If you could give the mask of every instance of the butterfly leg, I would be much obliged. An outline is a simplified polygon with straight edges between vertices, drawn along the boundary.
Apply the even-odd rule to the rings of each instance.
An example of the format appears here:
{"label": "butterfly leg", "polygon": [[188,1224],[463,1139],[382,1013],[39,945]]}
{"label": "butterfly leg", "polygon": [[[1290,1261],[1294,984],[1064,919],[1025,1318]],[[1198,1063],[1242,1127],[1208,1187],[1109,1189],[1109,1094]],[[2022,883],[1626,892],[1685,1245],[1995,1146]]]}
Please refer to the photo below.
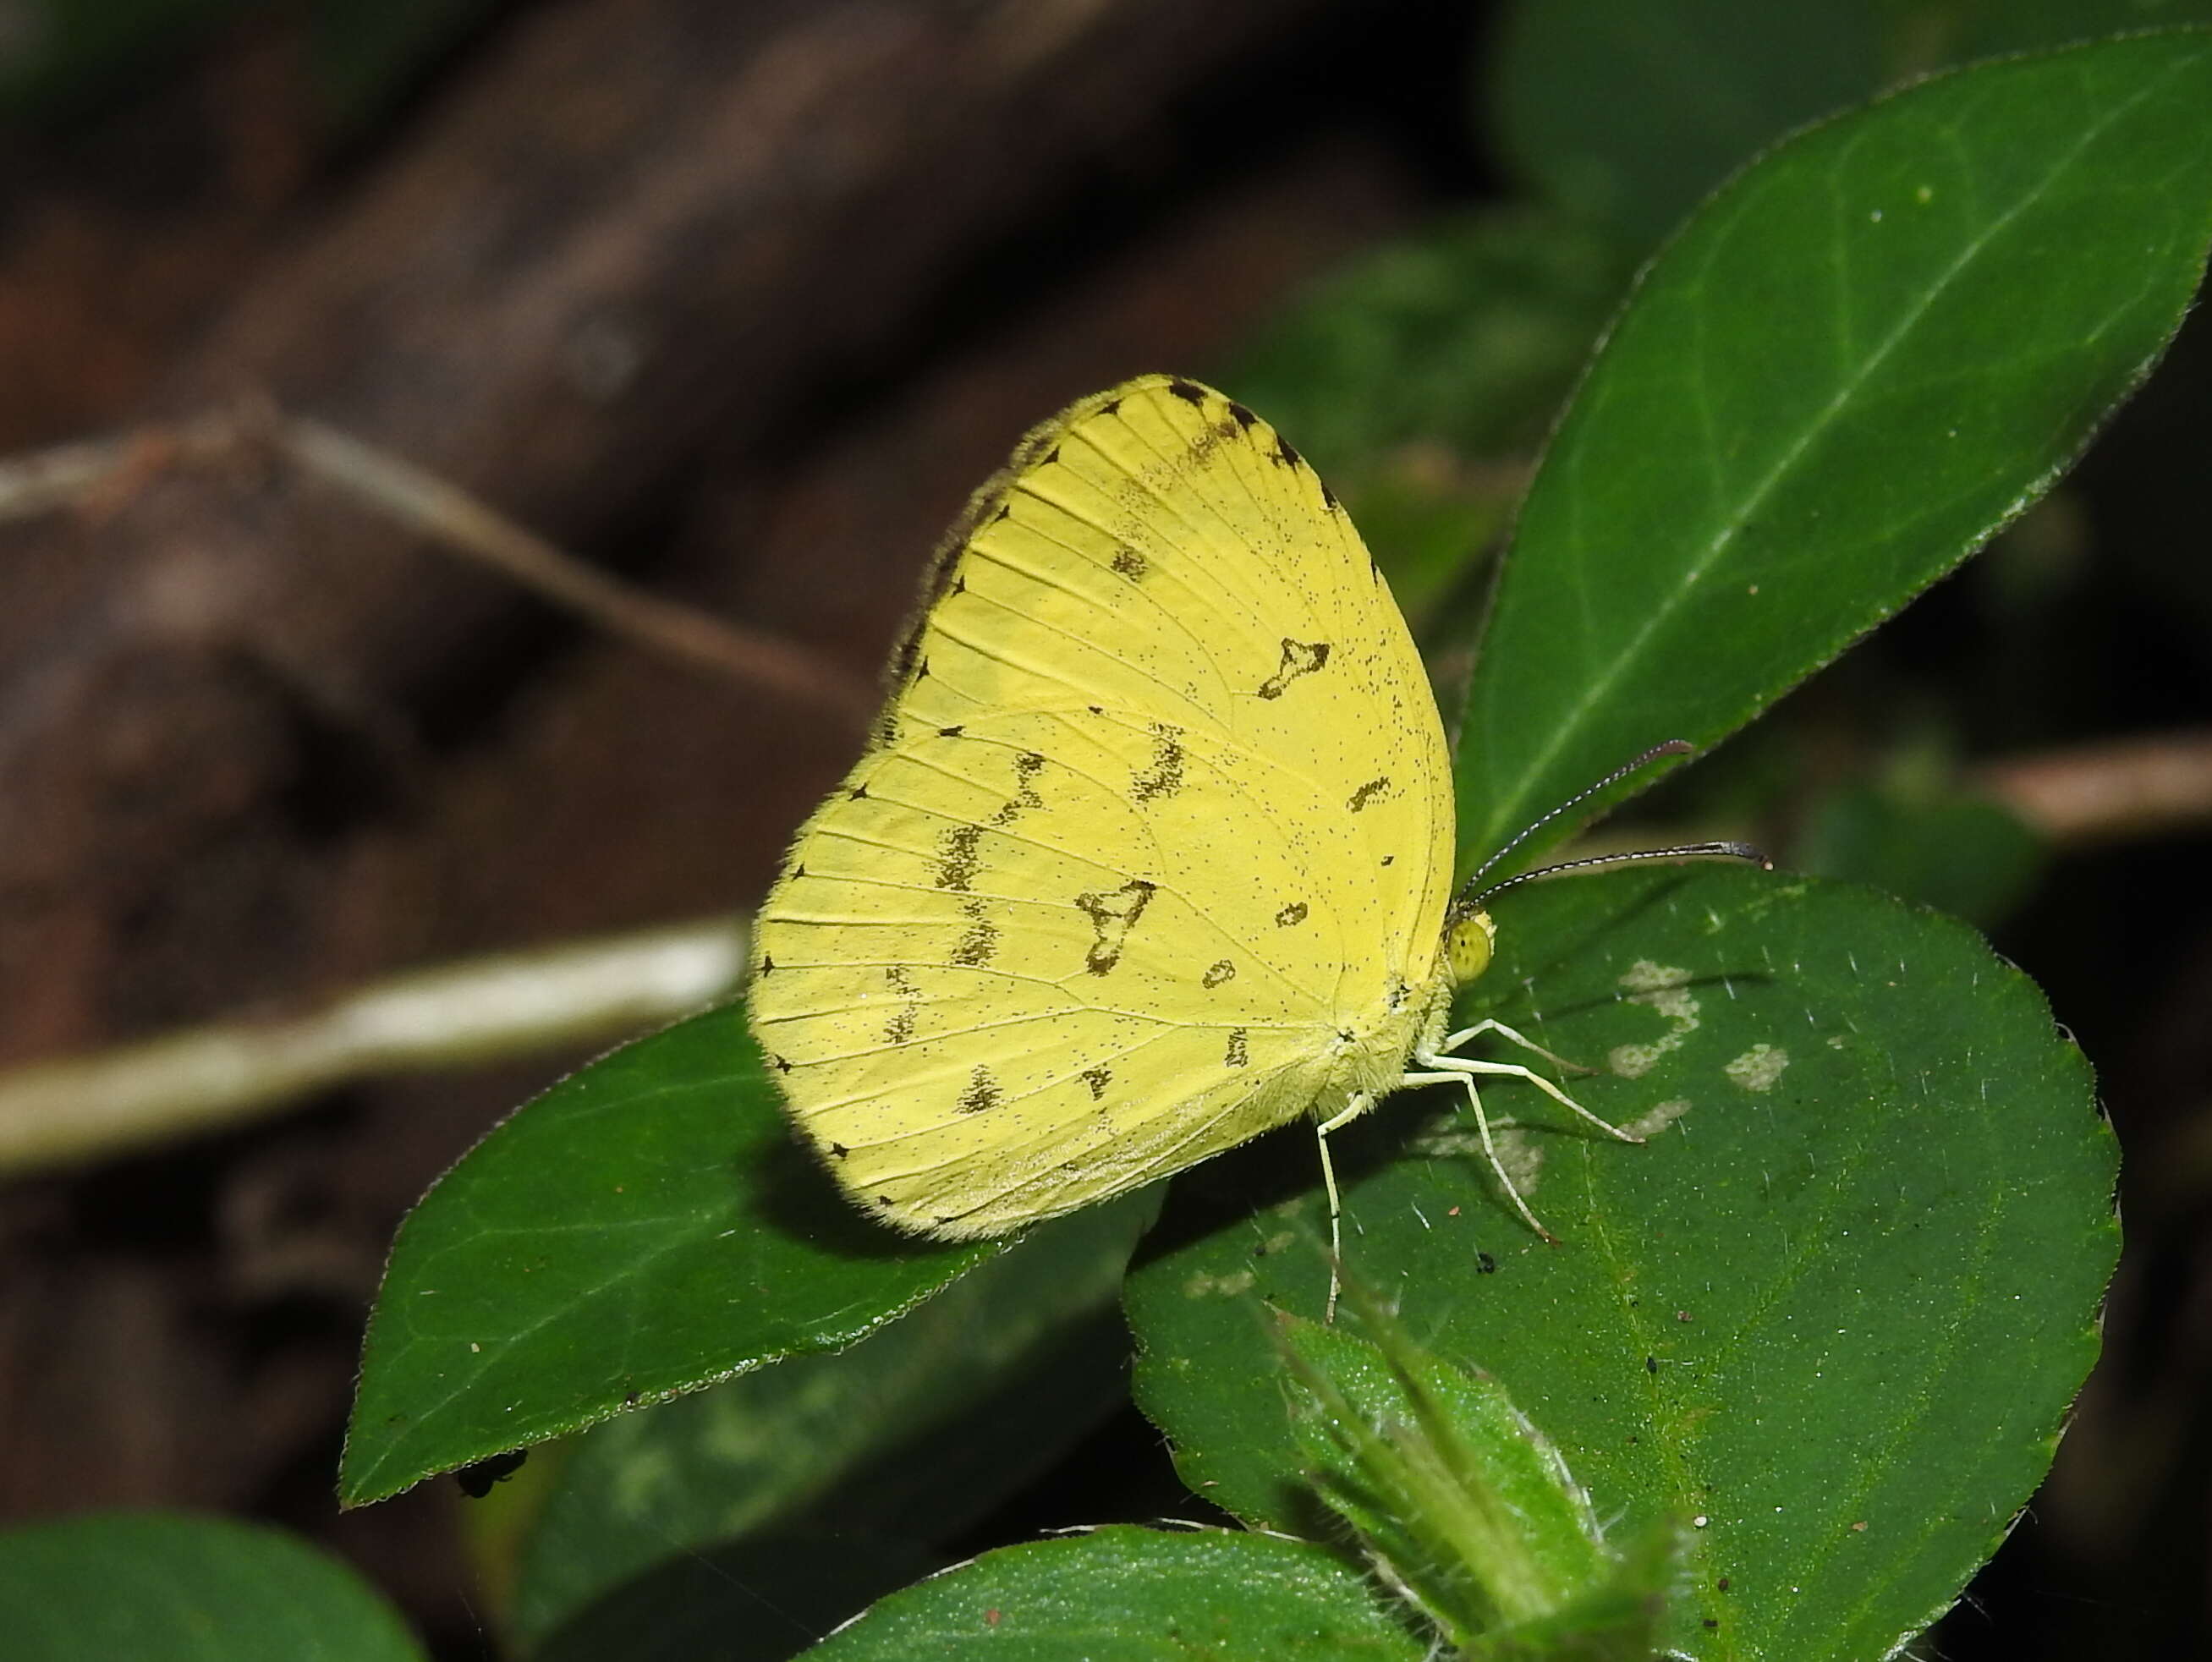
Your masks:
{"label": "butterfly leg", "polygon": [[[1557,1238],[1534,1216],[1504,1166],[1494,1144],[1490,1125],[1471,1073],[1489,1069],[1471,1067],[1426,1073],[1407,1071],[1401,1078],[1401,1085],[1453,1083],[1465,1088],[1473,1110],[1484,1154],[1504,1192],[1520,1216],[1535,1234],[1548,1243],[1558,1244]],[[1447,1065],[1462,1058],[1441,1058],[1417,1054],[1414,1059],[1424,1064],[1442,1063]],[[1516,1071],[1501,1066],[1499,1071]]]}
{"label": "butterfly leg", "polygon": [[1498,1021],[1486,1018],[1473,1026],[1451,1034],[1436,1047],[1439,1052],[1456,1052],[1466,1042],[1488,1033],[1493,1033],[1566,1071],[1581,1073],[1595,1072],[1595,1069],[1571,1061],[1537,1044],[1516,1029]]}
{"label": "butterfly leg", "polygon": [[1372,1107],[1375,1098],[1364,1093],[1353,1096],[1342,1112],[1316,1125],[1317,1143],[1328,1209],[1330,1235],[1330,1277],[1324,1323],[1332,1324],[1340,1290],[1341,1243],[1340,1239],[1340,1199],[1328,1144],[1328,1135]]}
{"label": "butterfly leg", "polygon": [[1413,1059],[1423,1066],[1467,1077],[1476,1074],[1515,1077],[1533,1084],[1584,1120],[1617,1139],[1629,1143],[1641,1143],[1645,1140],[1612,1124],[1587,1109],[1552,1081],[1522,1065],[1449,1056],[1433,1052],[1417,1052]]}

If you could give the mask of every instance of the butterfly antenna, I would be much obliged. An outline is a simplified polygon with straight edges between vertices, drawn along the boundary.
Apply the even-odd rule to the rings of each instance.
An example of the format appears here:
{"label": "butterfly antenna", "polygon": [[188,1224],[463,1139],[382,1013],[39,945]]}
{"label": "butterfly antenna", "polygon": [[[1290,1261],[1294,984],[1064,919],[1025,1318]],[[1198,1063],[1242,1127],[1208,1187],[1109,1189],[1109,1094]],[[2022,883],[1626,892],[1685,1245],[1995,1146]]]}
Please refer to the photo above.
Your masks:
{"label": "butterfly antenna", "polygon": [[[1484,862],[1470,876],[1463,889],[1473,889],[1490,870],[1540,829],[1622,779],[1664,756],[1692,753],[1695,748],[1688,740],[1676,739],[1660,743],[1620,767],[1523,828]],[[1655,854],[1687,851],[1653,851]],[[1483,895],[1498,892],[1495,889],[1482,891]]]}
{"label": "butterfly antenna", "polygon": [[1721,857],[1748,861],[1771,871],[1774,863],[1755,846],[1740,840],[1714,840],[1653,849],[1590,856],[1537,868],[1500,882],[1474,895],[1466,904],[1477,908],[1498,892],[1530,881],[1580,869],[1643,861],[1698,857]]}

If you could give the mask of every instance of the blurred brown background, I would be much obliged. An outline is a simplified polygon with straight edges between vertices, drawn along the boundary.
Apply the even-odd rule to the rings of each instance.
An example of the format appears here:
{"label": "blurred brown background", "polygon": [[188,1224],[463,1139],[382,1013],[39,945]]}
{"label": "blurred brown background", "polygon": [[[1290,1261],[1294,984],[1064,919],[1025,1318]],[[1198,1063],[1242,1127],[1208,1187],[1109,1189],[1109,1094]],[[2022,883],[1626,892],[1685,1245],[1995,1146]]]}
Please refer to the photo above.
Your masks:
{"label": "blurred brown background", "polygon": [[[146,3],[77,36],[8,45],[9,19],[89,18],[99,8],[0,6],[0,71],[12,75],[0,181],[0,453],[126,434],[127,464],[58,511],[0,526],[0,1060],[21,1061],[223,1016],[286,1011],[400,967],[745,907],[792,828],[849,759],[868,688],[934,537],[1024,428],[1075,395],[1148,368],[1217,373],[1257,324],[1346,256],[1507,188],[1474,104],[1498,9],[1446,0],[465,0],[389,8]],[[341,1519],[330,1494],[362,1317],[398,1218],[445,1165],[566,1058],[343,1089],[283,1118],[0,1187],[0,1524],[115,1504],[182,1504],[277,1519],[351,1555],[454,1657],[492,1653],[472,1604],[448,1484]],[[2114,1365],[2033,1529],[1945,1631],[1950,1655],[2079,1655],[2084,1631],[2128,1655],[2188,1653],[2205,1635],[2212,1150],[2202,1133],[2211,958],[2201,828],[2065,864],[2000,934],[2081,1032],[2130,1144],[2167,1151],[2114,1321]],[[411,533],[269,441],[270,404],[324,422],[461,486],[571,553],[794,650],[799,679],[720,676],[611,638]],[[2203,721],[2212,701],[2200,635],[2159,610],[2154,581],[2072,625],[2140,652],[2105,692],[2009,746]],[[2087,469],[2084,513],[2170,507],[2174,447],[2203,449],[2206,353],[2192,342],[2127,422],[2172,444]],[[1917,699],[2006,624],[1989,590],[1954,584],[1915,613],[1857,676],[1892,676]],[[1806,740],[1832,776],[1837,704],[1813,701]],[[234,419],[222,442],[198,446],[173,423],[214,410]],[[2201,506],[2167,539],[2203,549]]]}

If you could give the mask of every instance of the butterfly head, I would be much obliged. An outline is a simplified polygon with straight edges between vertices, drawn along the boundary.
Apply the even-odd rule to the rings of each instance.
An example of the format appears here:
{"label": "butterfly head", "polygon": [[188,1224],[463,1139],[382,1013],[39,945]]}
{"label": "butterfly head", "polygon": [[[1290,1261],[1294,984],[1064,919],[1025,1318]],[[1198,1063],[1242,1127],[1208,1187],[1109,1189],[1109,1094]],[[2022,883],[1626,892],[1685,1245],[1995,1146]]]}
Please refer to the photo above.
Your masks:
{"label": "butterfly head", "polygon": [[1494,949],[1496,925],[1486,911],[1471,901],[1455,901],[1446,913],[1443,954],[1455,986],[1462,985],[1480,976],[1490,964]]}

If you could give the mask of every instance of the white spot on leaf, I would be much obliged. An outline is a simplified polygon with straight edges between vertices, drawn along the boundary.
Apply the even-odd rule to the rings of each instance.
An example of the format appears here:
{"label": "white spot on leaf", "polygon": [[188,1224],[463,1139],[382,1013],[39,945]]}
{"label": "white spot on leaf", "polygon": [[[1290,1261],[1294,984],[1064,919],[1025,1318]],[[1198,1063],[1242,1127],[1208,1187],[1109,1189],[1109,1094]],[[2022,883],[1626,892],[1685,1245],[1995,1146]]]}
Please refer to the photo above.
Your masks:
{"label": "white spot on leaf", "polygon": [[1668,1021],[1671,1031],[1655,1041],[1615,1046],[1607,1055],[1609,1070],[1620,1077],[1636,1078],[1650,1071],[1666,1055],[1679,1047],[1688,1034],[1699,1027],[1699,1003],[1687,988],[1691,973],[1686,968],[1663,966],[1641,959],[1619,978],[1619,984],[1628,992],[1627,1002],[1649,1006]]}
{"label": "white spot on leaf", "polygon": [[1756,1094],[1770,1090],[1790,1062],[1787,1052],[1779,1047],[1760,1043],[1727,1064],[1723,1071],[1736,1086]]}
{"label": "white spot on leaf", "polygon": [[1545,1151],[1523,1130],[1513,1125],[1493,1121],[1492,1125],[1492,1141],[1499,1165],[1514,1190],[1526,1201],[1534,1195],[1540,1181]]}
{"label": "white spot on leaf", "polygon": [[1237,1296],[1250,1290],[1255,1281],[1255,1273],[1248,1269],[1226,1275],[1216,1276],[1203,1272],[1193,1275],[1185,1282],[1183,1289],[1186,1297],[1193,1300],[1218,1296],[1224,1297]]}
{"label": "white spot on leaf", "polygon": [[1687,1098],[1677,1098],[1662,1101],[1644,1114],[1622,1125],[1621,1129],[1636,1137],[1649,1140],[1688,1112],[1692,1105]]}
{"label": "white spot on leaf", "polygon": [[[1492,1119],[1491,1124],[1492,1144],[1505,1174],[1525,1200],[1538,1186],[1545,1150],[1512,1121]],[[1427,1158],[1469,1158],[1488,1165],[1480,1131],[1471,1127],[1464,1129],[1447,1125],[1415,1137],[1407,1145],[1409,1151]]]}

